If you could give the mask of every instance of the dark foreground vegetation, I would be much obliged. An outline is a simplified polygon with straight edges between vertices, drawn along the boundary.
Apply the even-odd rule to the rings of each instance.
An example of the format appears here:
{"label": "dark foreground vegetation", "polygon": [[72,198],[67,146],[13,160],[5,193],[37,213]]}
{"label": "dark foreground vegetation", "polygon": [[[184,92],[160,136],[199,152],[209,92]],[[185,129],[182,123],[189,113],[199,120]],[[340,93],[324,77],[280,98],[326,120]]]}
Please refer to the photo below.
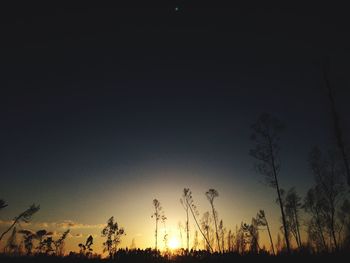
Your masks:
{"label": "dark foreground vegetation", "polygon": [[164,263],[168,262],[181,263],[189,263],[234,262],[259,262],[263,263],[268,262],[331,262],[335,260],[343,260],[347,261],[350,257],[350,253],[339,253],[317,254],[312,255],[303,253],[298,253],[290,255],[285,254],[283,255],[274,256],[267,254],[260,254],[256,255],[250,254],[242,255],[235,253],[209,253],[205,251],[196,251],[192,252],[187,255],[159,255],[158,253],[154,253],[154,250],[147,249],[145,250],[121,250],[116,253],[115,257],[102,259],[99,257],[91,257],[91,258],[74,255],[70,255],[62,257],[42,255],[30,256],[12,256],[0,255],[0,261],[3,263],[29,263],[40,262],[63,263],[85,263],[111,262],[136,263],[140,262],[147,263]]}

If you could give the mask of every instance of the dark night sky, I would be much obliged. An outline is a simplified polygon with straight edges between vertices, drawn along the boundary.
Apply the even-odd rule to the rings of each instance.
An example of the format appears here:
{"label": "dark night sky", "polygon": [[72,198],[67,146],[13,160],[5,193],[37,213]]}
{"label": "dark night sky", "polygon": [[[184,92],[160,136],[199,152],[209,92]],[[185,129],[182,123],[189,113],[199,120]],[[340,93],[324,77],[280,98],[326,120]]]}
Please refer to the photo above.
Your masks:
{"label": "dark night sky", "polygon": [[[61,195],[65,190],[69,198],[76,198],[71,188],[78,189],[82,182],[99,180],[106,184],[113,178],[133,185],[136,190],[143,187],[129,169],[136,167],[141,170],[150,167],[165,167],[169,170],[186,170],[190,173],[199,173],[202,169],[213,172],[213,178],[226,182],[250,180],[258,182],[261,178],[254,173],[252,161],[248,154],[251,145],[249,128],[261,112],[270,112],[288,125],[282,141],[284,170],[281,176],[286,188],[294,185],[304,187],[304,182],[311,183],[312,179],[307,167],[307,155],[312,145],[331,145],[333,140],[329,106],[322,82],[321,61],[326,55],[331,59],[330,80],[336,91],[336,97],[345,130],[350,122],[349,95],[350,46],[349,19],[345,9],[333,9],[329,7],[284,9],[250,8],[216,8],[189,1],[165,1],[164,5],[157,8],[78,9],[48,9],[44,12],[36,8],[9,9],[3,8],[1,12],[1,42],[0,79],[1,91],[0,116],[1,120],[0,177],[3,182],[0,186],[1,198],[23,205],[27,204],[29,192],[34,200],[45,205],[45,200],[64,199]],[[130,172],[126,177],[106,174],[119,169]],[[85,220],[68,211],[65,215]],[[151,180],[157,180],[153,175],[142,175]],[[86,194],[83,186],[77,193]],[[63,204],[55,200],[57,208]],[[18,197],[14,192],[24,194]],[[204,180],[213,181],[198,175]]]}

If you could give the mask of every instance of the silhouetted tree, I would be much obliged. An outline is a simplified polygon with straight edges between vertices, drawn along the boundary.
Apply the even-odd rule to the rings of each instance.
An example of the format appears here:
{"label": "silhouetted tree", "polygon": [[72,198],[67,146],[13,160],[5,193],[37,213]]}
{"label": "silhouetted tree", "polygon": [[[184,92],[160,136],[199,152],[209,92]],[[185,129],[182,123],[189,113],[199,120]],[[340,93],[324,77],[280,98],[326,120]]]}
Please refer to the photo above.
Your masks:
{"label": "silhouetted tree", "polygon": [[221,246],[222,252],[225,252],[225,237],[226,229],[223,224],[223,220],[220,220],[218,229],[219,231],[220,238],[221,242]]}
{"label": "silhouetted tree", "polygon": [[36,231],[35,236],[35,237],[39,242],[39,244],[37,248],[40,253],[43,253],[45,248],[45,243],[43,241],[45,237],[45,236],[50,235],[52,234],[50,233],[49,233],[44,229]]}
{"label": "silhouetted tree", "polygon": [[300,231],[300,209],[302,205],[301,202],[301,198],[297,193],[294,187],[287,192],[284,202],[285,202],[285,207],[286,219],[288,223],[288,229],[293,235],[299,248],[300,248],[302,244],[301,240]]}
{"label": "silhouetted tree", "polygon": [[18,223],[23,222],[28,223],[33,215],[34,214],[38,211],[39,211],[40,207],[39,205],[37,206],[34,204],[28,208],[28,209],[21,213],[16,217],[15,217],[13,222],[8,229],[3,232],[0,236],[0,242],[4,236],[5,235]]}
{"label": "silhouetted tree", "polygon": [[314,220],[312,219],[308,221],[306,225],[307,243],[307,247],[308,247],[310,251],[317,253],[323,253],[328,250],[326,243],[322,236],[320,236],[320,233]]}
{"label": "silhouetted tree", "polygon": [[155,218],[156,227],[155,230],[155,250],[159,249],[157,247],[158,241],[157,243],[158,233],[158,224],[159,220],[162,220],[162,222],[166,220],[166,218],[164,214],[164,212],[159,201],[156,199],[154,199],[153,202],[154,209],[154,213],[150,216],[153,218]]}
{"label": "silhouetted tree", "polygon": [[121,237],[126,234],[125,233],[124,228],[120,227],[119,227],[117,222],[114,223],[114,217],[112,216],[107,222],[107,226],[104,227],[101,233],[102,237],[106,237],[106,241],[103,244],[103,252],[108,252],[111,259],[113,256],[117,251],[117,247],[121,241]]}
{"label": "silhouetted tree", "polygon": [[341,176],[343,169],[340,165],[336,157],[333,153],[329,152],[325,157],[318,148],[314,148],[311,152],[309,158],[310,166],[315,178],[316,184],[315,189],[317,197],[320,201],[323,214],[326,220],[326,224],[330,234],[334,248],[334,249],[338,250],[338,242],[336,234],[338,226],[337,224],[336,213],[339,204],[343,197],[344,187],[341,180]]}
{"label": "silhouetted tree", "polygon": [[23,235],[23,238],[24,246],[27,255],[31,255],[32,254],[33,246],[33,241],[36,237],[35,233],[29,230],[26,230],[22,229],[24,230],[20,230],[17,232]]}
{"label": "silhouetted tree", "polygon": [[250,224],[243,223],[241,226],[244,236],[244,244],[249,244],[250,250],[251,253],[256,254],[258,253],[260,249],[259,244],[259,235],[257,222],[255,218],[252,218],[252,223]]}
{"label": "silhouetted tree", "polygon": [[251,138],[255,143],[255,148],[250,150],[250,155],[256,159],[257,161],[255,165],[257,170],[260,174],[264,175],[269,186],[276,189],[281,213],[285,239],[288,252],[290,254],[290,246],[288,238],[288,232],[284,209],[283,201],[281,196],[279,183],[278,178],[280,172],[280,168],[279,151],[280,150],[279,143],[280,140],[279,133],[283,131],[284,126],[279,120],[274,118],[267,114],[262,114],[259,118],[256,123],[252,125],[253,134],[252,134]]}
{"label": "silhouetted tree", "polygon": [[274,255],[275,255],[275,251],[273,242],[269,226],[264,210],[259,210],[256,217],[256,221],[258,225],[259,226],[266,227],[266,228],[268,232],[270,243],[273,254]]}
{"label": "silhouetted tree", "polygon": [[227,245],[229,254],[231,252],[233,252],[234,248],[234,238],[235,238],[233,233],[232,230],[229,230],[227,236]]}
{"label": "silhouetted tree", "polygon": [[12,232],[11,234],[7,240],[7,242],[5,246],[4,251],[8,253],[18,253],[19,249],[18,250],[19,246],[18,245],[16,236],[17,232],[16,227],[14,227]]}
{"label": "silhouetted tree", "polygon": [[212,213],[215,227],[216,238],[219,252],[221,253],[221,250],[219,237],[217,221],[217,212],[214,206],[214,199],[219,196],[218,191],[214,189],[209,189],[205,194],[210,204],[212,209]]}
{"label": "silhouetted tree", "polygon": [[198,248],[199,243],[198,236],[198,232],[196,229],[194,236],[192,250],[196,251]]}
{"label": "silhouetted tree", "polygon": [[54,251],[53,247],[53,242],[52,237],[51,237],[53,233],[51,232],[49,232],[44,229],[36,231],[35,236],[35,237],[39,242],[37,249],[39,253],[48,254],[49,254]]}
{"label": "silhouetted tree", "polygon": [[338,215],[340,222],[341,225],[339,231],[339,239],[341,239],[341,232],[343,229],[344,227],[344,233],[342,237],[342,241],[343,249],[350,248],[350,202],[346,199],[345,199],[338,212]]}
{"label": "silhouetted tree", "polygon": [[186,213],[186,233],[187,247],[187,251],[189,251],[189,207],[188,202],[184,199],[188,198],[188,194],[187,196],[186,193],[188,190],[189,189],[184,189],[183,192],[182,199],[181,197],[180,201]]}
{"label": "silhouetted tree", "polygon": [[[289,218],[293,215],[286,213],[286,206],[285,208],[286,201],[285,203],[286,197],[286,191],[282,188],[280,188],[280,192],[282,203],[283,203],[286,223],[287,234],[285,234],[284,229],[282,217],[280,219],[281,225],[280,230],[284,237],[288,236],[287,237],[290,245],[292,237],[291,226],[291,218]],[[284,250],[286,250],[286,243],[284,240]],[[279,200],[280,199],[276,198],[276,203],[279,204]]]}
{"label": "silhouetted tree", "polygon": [[250,243],[250,250],[254,253],[259,253],[259,252],[261,249],[259,243],[259,239],[260,235],[259,234],[258,223],[256,219],[257,218],[252,218],[251,223],[249,229],[250,234],[251,238]]}
{"label": "silhouetted tree", "polygon": [[91,246],[93,245],[93,239],[92,235],[89,235],[89,236],[86,241],[85,244],[81,243],[78,245],[80,249],[80,254],[84,256],[90,257],[92,254],[92,252],[93,250]]}
{"label": "silhouetted tree", "polygon": [[40,246],[39,250],[46,255],[52,254],[54,251],[53,246],[54,242],[51,236],[49,236],[47,237],[40,242],[39,246]]}
{"label": "silhouetted tree", "polygon": [[[201,222],[201,226],[206,236],[206,238],[210,244],[211,245],[213,244],[209,241],[211,240],[210,234],[211,230],[210,228],[212,220],[209,212],[207,210],[202,216]],[[206,250],[209,250],[209,246],[208,246],[207,242],[205,242],[206,248]]]}
{"label": "silhouetted tree", "polygon": [[188,205],[195,222],[201,234],[205,240],[211,252],[213,252],[212,246],[211,246],[209,241],[206,237],[201,228],[199,225],[198,221],[196,216],[198,215],[197,209],[194,203],[193,199],[192,194],[189,188],[185,188],[184,191],[185,198],[184,199]]}
{"label": "silhouetted tree", "polygon": [[163,223],[164,231],[164,235],[163,237],[164,247],[167,254],[169,249],[168,246],[168,235],[167,231],[166,224],[167,217],[163,214],[161,218],[161,222]]}
{"label": "silhouetted tree", "polygon": [[339,115],[336,106],[334,95],[334,93],[331,87],[330,82],[328,78],[328,74],[329,61],[327,60],[324,66],[324,70],[323,74],[326,88],[328,95],[329,101],[330,99],[331,112],[333,121],[335,136],[337,141],[337,145],[341,153],[346,173],[347,177],[347,182],[350,187],[350,168],[349,159],[347,154],[346,147],[341,127]]}
{"label": "silhouetted tree", "polygon": [[309,241],[315,243],[319,251],[327,251],[328,249],[325,238],[325,234],[326,222],[325,218],[323,215],[324,205],[320,197],[319,197],[315,188],[310,188],[305,197],[303,207],[304,209],[311,217],[307,224],[308,228],[307,230]]}
{"label": "silhouetted tree", "polygon": [[65,231],[58,240],[54,241],[53,244],[55,248],[55,254],[58,256],[63,256],[64,254],[64,250],[65,240],[67,237],[70,231],[70,229],[69,229]]}
{"label": "silhouetted tree", "polygon": [[247,241],[246,237],[247,239],[245,228],[247,227],[245,227],[243,222],[241,222],[241,226],[239,227],[240,228],[236,227],[236,233],[235,238],[236,236],[235,243],[235,251],[240,254],[244,254],[246,250]]}

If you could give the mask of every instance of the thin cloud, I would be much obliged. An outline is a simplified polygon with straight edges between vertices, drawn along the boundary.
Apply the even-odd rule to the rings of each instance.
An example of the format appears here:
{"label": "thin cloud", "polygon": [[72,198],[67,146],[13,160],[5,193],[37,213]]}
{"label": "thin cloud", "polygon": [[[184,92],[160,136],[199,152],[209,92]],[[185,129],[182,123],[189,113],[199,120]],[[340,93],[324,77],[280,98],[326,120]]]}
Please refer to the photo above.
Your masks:
{"label": "thin cloud", "polygon": [[56,223],[56,226],[59,228],[68,229],[66,228],[75,229],[86,229],[99,228],[103,228],[104,225],[102,224],[84,224],[80,223],[70,220],[65,220],[62,222]]}
{"label": "thin cloud", "polygon": [[[34,228],[41,228],[45,229],[50,228],[73,229],[100,229],[104,227],[104,224],[85,224],[77,222],[70,220],[65,220],[61,222],[37,222],[21,223],[20,225],[33,227]],[[0,227],[3,226],[3,227],[12,225],[14,221],[12,220],[0,220]]]}

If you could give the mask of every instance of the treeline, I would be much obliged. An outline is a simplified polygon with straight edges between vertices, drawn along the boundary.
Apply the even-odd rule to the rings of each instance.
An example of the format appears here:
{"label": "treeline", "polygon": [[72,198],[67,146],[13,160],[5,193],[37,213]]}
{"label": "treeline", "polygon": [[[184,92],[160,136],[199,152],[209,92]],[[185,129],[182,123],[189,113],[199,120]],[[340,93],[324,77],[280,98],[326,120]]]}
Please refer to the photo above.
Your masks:
{"label": "treeline", "polygon": [[[277,119],[267,114],[263,114],[252,127],[253,133],[251,138],[256,145],[250,150],[250,154],[255,160],[256,171],[264,176],[268,186],[272,187],[276,192],[276,201],[280,208],[281,220],[281,233],[283,237],[283,244],[277,244],[277,250],[285,250],[290,254],[292,249],[306,249],[316,253],[323,252],[331,252],[348,249],[350,248],[350,204],[348,198],[348,188],[346,183],[347,173],[346,165],[340,147],[334,147],[324,152],[322,152],[317,146],[310,150],[308,161],[311,175],[313,175],[315,184],[307,191],[306,196],[302,198],[298,193],[294,186],[285,191],[281,186],[279,179],[281,171],[280,140],[280,135],[284,129],[284,125]],[[253,219],[251,225],[254,228],[258,228],[257,220]],[[302,237],[302,230],[304,230],[304,240]],[[295,244],[293,248],[292,242]]]}
{"label": "treeline", "polygon": [[[314,184],[303,197],[298,193],[297,189],[293,186],[286,190],[281,186],[279,178],[281,173],[280,136],[285,128],[281,121],[267,114],[261,114],[256,123],[251,126],[252,132],[251,138],[254,144],[250,151],[250,155],[254,158],[254,164],[257,172],[266,178],[266,184],[276,192],[276,202],[279,208],[281,226],[277,235],[273,238],[267,215],[263,209],[257,212],[250,222],[243,222],[233,230],[227,228],[219,217],[214,202],[219,195],[218,191],[210,188],[205,194],[210,206],[210,211],[200,214],[194,201],[190,188],[184,188],[180,201],[185,211],[185,227],[180,221],[178,226],[181,239],[185,236],[186,243],[181,245],[188,251],[202,249],[211,253],[268,254],[274,255],[281,254],[305,253],[314,254],[335,253],[350,251],[350,213],[349,188],[347,184],[348,172],[346,158],[343,151],[343,145],[340,143],[323,152],[317,146],[311,149],[308,156],[309,173],[314,179]],[[155,247],[157,250],[158,220],[165,225],[166,217],[159,202],[156,198],[153,202],[155,210],[153,216],[155,220]],[[266,231],[268,235],[269,245],[262,245],[260,241],[261,231]],[[190,235],[189,224],[189,214],[197,228]],[[166,230],[163,239],[166,252],[168,248]],[[190,246],[190,236],[192,236],[192,246]],[[339,137],[339,125],[336,132]]]}
{"label": "treeline", "polygon": [[[266,183],[276,194],[276,201],[280,214],[280,227],[277,235],[273,235],[269,221],[269,216],[264,209],[259,210],[252,218],[250,222],[242,222],[234,229],[229,229],[221,218],[215,206],[220,193],[214,189],[210,189],[204,193],[208,201],[210,209],[202,214],[198,211],[194,198],[190,189],[185,187],[181,195],[180,202],[184,210],[185,224],[179,222],[178,227],[182,243],[176,254],[185,256],[208,255],[265,255],[269,256],[298,254],[303,255],[316,255],[349,253],[350,249],[350,205],[349,196],[350,174],[348,157],[349,149],[345,143],[344,133],[341,126],[332,90],[326,75],[324,74],[327,91],[330,101],[334,132],[336,144],[323,151],[317,147],[311,148],[308,157],[309,170],[314,179],[314,184],[307,192],[305,196],[301,196],[296,187],[292,186],[286,189],[281,185],[280,176],[283,171],[281,166],[282,158],[280,151],[281,136],[285,128],[284,123],[268,114],[262,114],[255,123],[251,126],[252,132],[251,138],[253,145],[249,153],[253,159],[256,172],[264,176]],[[23,222],[28,223],[34,214],[39,211],[40,207],[34,204],[18,215],[9,226],[0,236],[0,240],[4,248],[3,253],[10,255],[39,255],[62,256],[67,254],[64,249],[65,241],[69,234],[69,229],[58,237],[54,237],[53,233],[44,229],[35,231],[18,227]],[[151,216],[155,221],[155,242],[154,249],[140,250],[135,247],[129,250],[123,250],[119,248],[122,238],[125,234],[124,228],[119,226],[112,216],[100,234],[104,239],[102,251],[108,253],[110,259],[124,255],[139,255],[165,258],[171,255],[166,227],[167,218],[159,200],[154,198],[153,203],[154,212]],[[93,238],[91,234],[84,243],[77,244],[79,253],[69,252],[70,257],[91,258],[100,258],[93,250]],[[159,224],[163,224],[164,233],[162,234],[165,249],[162,253],[158,250]],[[266,231],[268,238],[268,244],[262,244],[260,237],[262,231]],[[8,206],[4,200],[0,200],[0,211]],[[190,231],[190,219],[196,227],[194,231]],[[4,235],[9,235],[5,242]]]}

